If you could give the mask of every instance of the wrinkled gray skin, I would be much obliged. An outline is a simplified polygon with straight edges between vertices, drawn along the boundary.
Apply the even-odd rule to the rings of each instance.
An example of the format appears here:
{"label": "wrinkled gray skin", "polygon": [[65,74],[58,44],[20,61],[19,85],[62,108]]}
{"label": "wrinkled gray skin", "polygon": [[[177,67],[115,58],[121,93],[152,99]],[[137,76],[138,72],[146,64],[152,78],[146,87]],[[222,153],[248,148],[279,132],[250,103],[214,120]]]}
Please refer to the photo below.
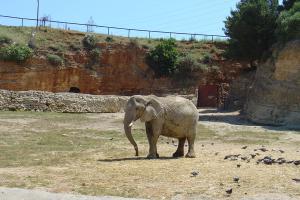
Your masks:
{"label": "wrinkled gray skin", "polygon": [[136,156],[138,156],[138,147],[132,136],[131,129],[133,122],[139,119],[143,122],[145,122],[146,132],[149,144],[149,155],[146,157],[152,159],[160,157],[157,152],[157,142],[160,135],[179,139],[178,148],[172,157],[180,157],[184,156],[184,145],[187,138],[189,146],[186,157],[195,158],[194,146],[198,117],[198,113],[197,109],[192,102],[184,98],[171,96],[166,97],[146,96],[135,95],[129,99],[125,108],[124,125],[125,134],[130,142],[134,147],[136,152]]}

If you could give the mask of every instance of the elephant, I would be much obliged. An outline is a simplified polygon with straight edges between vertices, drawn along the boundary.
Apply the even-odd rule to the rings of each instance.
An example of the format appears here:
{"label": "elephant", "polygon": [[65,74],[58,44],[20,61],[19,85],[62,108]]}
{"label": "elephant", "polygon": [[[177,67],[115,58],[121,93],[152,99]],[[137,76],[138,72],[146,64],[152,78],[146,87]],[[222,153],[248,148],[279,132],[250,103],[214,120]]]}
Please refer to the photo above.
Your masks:
{"label": "elephant", "polygon": [[187,139],[189,147],[188,152],[185,157],[190,158],[195,158],[194,143],[197,131],[198,113],[197,109],[195,106],[190,100],[176,96],[159,97],[152,95],[147,96],[135,95],[130,97],[125,107],[124,123],[124,131],[129,141],[134,147],[136,156],[139,156],[138,147],[132,135],[131,130],[134,121],[139,119],[145,123],[146,134],[149,144],[149,153],[147,158],[152,159],[159,158],[159,154],[157,152],[157,142],[160,135],[179,139],[178,140],[178,147],[175,153],[173,153],[173,157],[183,157],[184,155],[184,147],[186,139]]}

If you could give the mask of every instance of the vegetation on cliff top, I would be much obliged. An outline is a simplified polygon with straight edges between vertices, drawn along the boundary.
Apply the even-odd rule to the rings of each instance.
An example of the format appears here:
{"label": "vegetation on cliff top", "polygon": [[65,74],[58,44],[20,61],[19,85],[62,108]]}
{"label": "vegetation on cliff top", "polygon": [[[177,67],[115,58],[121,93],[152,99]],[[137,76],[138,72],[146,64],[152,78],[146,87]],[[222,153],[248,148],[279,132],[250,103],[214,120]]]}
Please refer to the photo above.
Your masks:
{"label": "vegetation on cliff top", "polygon": [[260,59],[265,52],[276,42],[286,42],[295,39],[300,39],[300,4],[299,0],[284,0],[282,5],[278,6],[278,0],[272,0],[268,1],[264,0],[244,0],[237,4],[236,10],[231,11],[231,15],[226,18],[224,31],[226,35],[230,37],[229,42],[228,55],[233,58],[240,58],[252,61]]}

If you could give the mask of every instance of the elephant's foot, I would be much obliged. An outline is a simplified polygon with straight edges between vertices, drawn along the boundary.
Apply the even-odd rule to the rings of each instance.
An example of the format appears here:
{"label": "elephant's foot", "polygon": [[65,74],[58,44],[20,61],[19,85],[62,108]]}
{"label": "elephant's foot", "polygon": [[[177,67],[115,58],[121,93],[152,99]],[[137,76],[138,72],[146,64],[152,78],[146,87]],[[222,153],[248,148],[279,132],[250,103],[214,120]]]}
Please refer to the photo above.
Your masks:
{"label": "elephant's foot", "polygon": [[155,153],[157,154],[149,154],[147,155],[147,159],[155,159],[159,158],[159,154]]}
{"label": "elephant's foot", "polygon": [[184,152],[180,152],[176,151],[177,152],[173,153],[173,157],[176,157],[174,158],[179,157],[183,157],[184,156]]}
{"label": "elephant's foot", "polygon": [[188,152],[185,157],[188,158],[195,158],[196,157],[194,152]]}

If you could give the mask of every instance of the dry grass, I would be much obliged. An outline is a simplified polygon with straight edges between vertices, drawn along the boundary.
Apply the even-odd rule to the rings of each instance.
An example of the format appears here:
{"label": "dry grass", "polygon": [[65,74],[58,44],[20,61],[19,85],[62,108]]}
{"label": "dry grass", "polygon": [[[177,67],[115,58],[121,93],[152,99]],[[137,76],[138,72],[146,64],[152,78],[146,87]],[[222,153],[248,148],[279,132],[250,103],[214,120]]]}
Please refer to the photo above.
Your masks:
{"label": "dry grass", "polygon": [[[299,147],[291,140],[280,140],[284,137],[294,138],[294,134],[252,131],[238,132],[229,132],[221,135],[199,123],[199,132],[196,145],[197,158],[193,159],[180,158],[175,160],[170,157],[176,148],[171,139],[163,137],[159,140],[158,149],[161,159],[155,160],[144,159],[147,153],[148,145],[141,122],[135,125],[134,136],[139,146],[141,157],[134,157],[134,150],[120,130],[122,115],[96,114],[71,114],[20,112],[0,112],[0,186],[28,188],[42,188],[48,191],[77,193],[93,195],[109,195],[131,197],[139,197],[155,199],[170,198],[177,195],[188,196],[203,196],[215,199],[226,197],[225,189],[233,187],[232,199],[237,199],[243,196],[248,196],[261,193],[285,193],[293,196],[300,197],[300,185],[292,181],[292,178],[299,178],[300,168],[292,164],[280,165],[269,165],[256,164],[257,157],[248,163],[244,161],[230,161],[224,160],[224,156],[230,154],[241,154],[248,157],[254,150],[264,144],[269,151],[260,153],[259,158],[271,154],[274,158],[283,157],[290,160],[299,158]],[[240,176],[240,183],[233,183],[233,176]],[[191,177],[192,171],[199,171],[199,176]],[[115,130],[105,130],[100,127],[116,127]],[[270,150],[278,148],[284,149],[285,153]],[[235,167],[238,163],[242,164],[240,168]],[[247,144],[247,149],[240,148]]]}

